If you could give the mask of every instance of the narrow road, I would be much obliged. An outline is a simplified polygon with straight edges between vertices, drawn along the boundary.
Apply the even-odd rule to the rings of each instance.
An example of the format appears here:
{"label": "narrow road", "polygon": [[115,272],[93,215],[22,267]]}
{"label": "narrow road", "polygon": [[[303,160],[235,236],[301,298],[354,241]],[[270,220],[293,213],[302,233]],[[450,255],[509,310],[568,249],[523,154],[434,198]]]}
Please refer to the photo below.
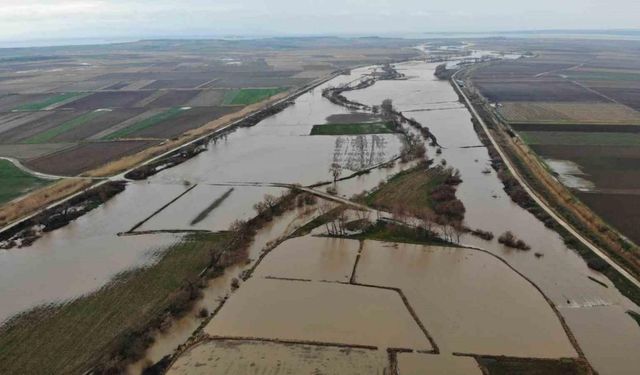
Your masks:
{"label": "narrow road", "polygon": [[484,121],[479,115],[469,99],[456,80],[457,71],[452,77],[451,81],[457,91],[461,94],[468,106],[470,112],[482,127],[494,147],[499,154],[504,164],[523,188],[540,207],[559,224],[602,259],[636,286],[640,288],[640,282],[625,269],[612,260],[606,253],[594,245],[578,232],[568,223],[555,212],[526,182],[520,174],[514,167],[512,163],[493,137]]}

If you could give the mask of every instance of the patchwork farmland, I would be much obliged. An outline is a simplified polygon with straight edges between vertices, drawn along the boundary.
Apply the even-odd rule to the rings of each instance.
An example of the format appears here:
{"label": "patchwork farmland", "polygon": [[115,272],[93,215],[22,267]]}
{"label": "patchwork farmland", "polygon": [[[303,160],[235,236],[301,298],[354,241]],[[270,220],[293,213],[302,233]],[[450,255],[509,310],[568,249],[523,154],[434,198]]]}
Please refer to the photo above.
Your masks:
{"label": "patchwork farmland", "polygon": [[615,42],[610,46],[600,46],[597,53],[566,42],[560,53],[544,43],[536,45],[532,57],[513,61],[492,63],[478,68],[473,72],[473,86],[491,103],[500,119],[511,127],[523,141],[545,161],[551,170],[562,182],[575,189],[575,194],[596,213],[636,243],[640,242],[640,217],[633,213],[639,211],[640,179],[640,65],[636,62],[640,53],[632,48],[613,54],[611,50],[625,47],[625,42]]}
{"label": "patchwork farmland", "polygon": [[[248,41],[231,45],[223,41],[151,41],[102,46],[56,47],[43,52],[37,49],[6,49],[0,53],[0,58],[7,58],[11,63],[3,64],[0,76],[0,155],[15,158],[34,170],[72,176],[82,174],[123,157],[144,151],[148,147],[160,148],[168,142],[184,142],[193,136],[183,134],[216,121],[218,127],[235,113],[248,113],[272,98],[277,98],[348,65],[380,62],[417,55],[415,51],[406,51],[387,42],[372,42],[355,48],[346,41],[329,41],[330,49],[319,40],[302,41],[282,41],[276,49],[271,42]],[[14,61],[13,55],[27,55]],[[321,50],[323,58],[317,58]],[[56,72],[50,70],[55,64]]]}

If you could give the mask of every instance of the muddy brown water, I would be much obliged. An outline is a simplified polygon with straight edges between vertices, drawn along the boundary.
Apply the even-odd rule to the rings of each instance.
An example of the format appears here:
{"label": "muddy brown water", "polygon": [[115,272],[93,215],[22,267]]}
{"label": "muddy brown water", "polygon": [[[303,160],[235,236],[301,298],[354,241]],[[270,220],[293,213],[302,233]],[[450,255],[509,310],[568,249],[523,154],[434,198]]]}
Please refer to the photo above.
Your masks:
{"label": "muddy brown water", "polygon": [[[487,175],[481,172],[490,165],[490,158],[485,147],[461,148],[481,144],[472,126],[470,113],[465,109],[449,109],[451,110],[414,112],[410,115],[430,128],[444,148],[442,155],[436,159],[446,159],[448,163],[461,171],[463,183],[459,186],[457,196],[464,202],[466,209],[466,224],[470,227],[491,231],[497,236],[507,230],[511,230],[533,247],[530,251],[520,251],[507,248],[494,241],[489,242],[470,236],[463,237],[463,242],[485,249],[504,259],[539,286],[546,295],[559,307],[569,326],[575,334],[589,361],[600,374],[634,373],[640,366],[640,358],[637,354],[637,349],[640,345],[640,329],[627,329],[634,321],[622,311],[629,309],[640,310],[637,306],[620,294],[603,275],[589,269],[583,259],[565,246],[560,236],[547,228],[532,215],[512,202],[503,190],[501,182],[493,171]],[[448,82],[435,79],[433,72],[437,64],[411,63],[401,64],[401,72],[412,78],[405,81],[383,81],[365,90],[346,93],[347,98],[371,104],[389,97],[401,111],[418,109],[429,103],[457,100],[456,94]],[[594,308],[611,310],[606,325],[601,322],[601,315],[584,313],[579,320],[575,314],[564,314],[564,307],[572,307],[589,311]],[[605,288],[589,279],[588,275],[603,281],[610,286]],[[625,336],[624,340],[632,344],[622,347],[618,345],[620,333]],[[536,259],[533,252],[542,252],[544,256]],[[585,342],[585,337],[597,337],[597,340]],[[436,154],[430,149],[430,156]]]}
{"label": "muddy brown water", "polygon": [[[251,217],[253,204],[261,200],[265,193],[277,193],[282,190],[257,187],[235,187],[234,191],[221,205],[195,226],[190,225],[191,220],[230,187],[215,187],[208,184],[232,182],[284,182],[309,184],[330,179],[329,168],[336,154],[340,161],[346,163],[353,153],[348,142],[355,137],[343,137],[342,147],[336,153],[336,136],[314,137],[308,135],[313,125],[324,123],[327,117],[337,114],[349,114],[348,110],[329,102],[320,95],[323,87],[345,83],[370,72],[370,67],[353,70],[351,75],[340,76],[298,98],[293,106],[251,128],[241,128],[210,146],[208,151],[180,166],[163,171],[149,180],[133,183],[123,192],[104,205],[63,228],[46,234],[30,247],[0,252],[0,323],[20,312],[38,305],[65,301],[99,289],[120,272],[149,264],[157,259],[159,252],[179,240],[179,235],[160,234],[118,237],[116,233],[125,232],[183,192],[194,182],[200,185],[146,222],[139,230],[157,230],[190,229],[224,230],[236,219],[245,219]],[[397,167],[363,176],[338,185],[338,193],[349,196],[375,186]],[[367,160],[368,164],[390,159],[399,152],[401,141],[396,135],[383,135],[383,145],[377,144],[374,158]],[[368,136],[369,152],[373,146],[372,136]]]}
{"label": "muddy brown water", "polygon": [[528,282],[502,262],[489,254],[475,250],[402,244],[391,247],[383,242],[365,241],[355,278],[357,283],[400,288],[443,353],[469,353],[491,355],[503,355],[515,357],[556,358],[577,356],[557,317],[542,295]]}
{"label": "muddy brown water", "polygon": [[[116,232],[125,231],[185,190],[184,181],[201,184],[256,181],[261,182],[287,182],[307,184],[330,179],[328,167],[335,157],[346,165],[360,159],[350,148],[352,137],[342,137],[341,145],[336,145],[336,137],[313,137],[308,135],[312,125],[324,123],[328,116],[350,112],[321,98],[321,86],[297,99],[295,105],[251,128],[239,129],[210,147],[208,151],[179,166],[162,172],[146,181],[133,184],[105,205],[61,229],[46,235],[29,248],[0,252],[0,321],[38,304],[67,300],[98,289],[121,271],[153,262],[159,251],[179,239],[176,235],[117,237]],[[440,157],[461,171],[464,182],[459,186],[458,195],[467,208],[467,226],[493,231],[497,235],[510,229],[532,246],[532,251],[522,252],[506,248],[495,242],[486,242],[473,237],[462,238],[465,243],[484,248],[507,261],[540,287],[559,307],[590,361],[601,374],[634,373],[640,366],[636,348],[640,347],[640,330],[624,311],[639,308],[626,299],[601,275],[590,270],[579,256],[565,246],[559,236],[546,228],[530,214],[511,202],[494,173],[486,175],[481,172],[490,164],[486,148],[460,148],[481,145],[471,125],[469,111],[456,105],[457,96],[448,82],[439,81],[432,77],[436,64],[413,62],[398,66],[410,79],[399,81],[382,81],[364,90],[346,93],[349,98],[369,104],[379,104],[384,98],[391,98],[397,107],[430,128],[445,149]],[[380,170],[338,184],[339,194],[347,196],[375,186],[382,179],[401,168],[397,165],[394,169]],[[367,137],[368,163],[391,157],[398,152],[401,142],[396,135],[385,135],[382,141]],[[158,227],[183,226],[191,221],[196,210],[177,211],[173,217],[157,216]],[[206,302],[215,305],[217,297],[226,294],[228,286],[214,282]],[[361,69],[352,71],[351,76],[341,76],[323,86],[347,82],[368,71]],[[224,213],[202,227],[216,228],[217,222],[231,222],[231,213]],[[165,352],[190,332],[188,326],[165,347]],[[202,209],[216,198],[203,189]],[[282,228],[275,228],[270,238],[278,237],[291,223],[285,221]],[[233,203],[233,193],[225,203],[233,207],[245,207],[243,202]],[[588,275],[603,281],[610,286],[605,288],[590,280]],[[163,350],[161,344],[153,357],[158,358]],[[533,257],[534,252],[544,253],[542,258]],[[264,193],[254,189],[255,199]],[[364,305],[376,299],[373,295]],[[626,345],[618,345],[622,337]],[[346,303],[351,300],[343,294]]]}
{"label": "muddy brown water", "polygon": [[245,282],[229,299],[221,310],[205,328],[203,332],[214,337],[245,337],[354,345],[371,345],[384,348],[390,347],[432,351],[432,346],[403,304],[400,296],[392,290],[326,282],[311,282],[265,279],[254,277]]}

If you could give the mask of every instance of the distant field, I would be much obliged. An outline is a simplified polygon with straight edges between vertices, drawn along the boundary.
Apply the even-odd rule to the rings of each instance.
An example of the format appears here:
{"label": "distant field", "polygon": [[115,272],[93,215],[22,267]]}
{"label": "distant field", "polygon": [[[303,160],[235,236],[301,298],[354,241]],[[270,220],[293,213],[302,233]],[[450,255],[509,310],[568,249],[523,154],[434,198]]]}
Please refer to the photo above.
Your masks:
{"label": "distant field", "polygon": [[23,143],[46,143],[50,141],[54,138],[62,134],[70,131],[85,124],[90,121],[105,113],[98,111],[92,111],[79,116],[56,127],[35,135],[31,137],[24,140]]}
{"label": "distant field", "polygon": [[99,142],[83,143],[76,147],[71,148],[30,160],[24,163],[31,169],[46,173],[69,176],[73,176],[98,167],[109,162],[137,152],[158,143],[158,141],[114,141],[110,142]]}
{"label": "distant field", "polygon": [[613,133],[611,132],[569,132],[547,131],[522,131],[518,133],[528,145],[568,145],[573,146],[577,145],[596,146],[640,146],[640,134]]}
{"label": "distant field", "polygon": [[7,160],[0,160],[0,204],[7,202],[29,191],[45,185],[49,183],[49,181],[37,178],[20,170]]}
{"label": "distant field", "polygon": [[15,108],[15,110],[22,111],[35,111],[44,109],[54,104],[62,102],[73,98],[78,97],[85,94],[84,93],[73,92],[69,93],[64,93],[52,96],[44,100],[39,101],[31,103],[21,105]]}
{"label": "distant field", "polygon": [[529,102],[533,101],[548,102],[606,102],[606,100],[597,94],[568,81],[558,80],[538,80],[534,79],[522,80],[495,80],[481,80],[475,81],[475,85],[479,88],[483,95],[488,98],[490,102],[509,102],[522,101]]}
{"label": "distant field", "polygon": [[119,130],[104,137],[103,139],[108,140],[114,140],[119,138],[123,138],[131,134],[153,126],[159,122],[173,118],[177,116],[181,113],[186,110],[182,108],[174,107],[136,123],[128,127]]}
{"label": "distant field", "polygon": [[314,125],[311,131],[310,135],[350,135],[373,134],[383,134],[394,133],[388,122],[366,122],[364,123],[335,123],[320,125]]}
{"label": "distant field", "polygon": [[626,106],[613,103],[594,103],[572,102],[502,102],[499,111],[506,121],[511,122],[524,122],[528,123],[547,122],[560,123],[564,122],[575,123],[592,123],[615,124],[619,123],[630,124],[640,124],[640,113]]}
{"label": "distant field", "polygon": [[223,105],[247,105],[257,103],[286,90],[286,88],[279,88],[251,88],[229,91],[224,94]]}
{"label": "distant field", "polygon": [[640,194],[617,194],[588,192],[590,193],[577,192],[578,197],[602,218],[618,230],[637,244],[640,243]]}

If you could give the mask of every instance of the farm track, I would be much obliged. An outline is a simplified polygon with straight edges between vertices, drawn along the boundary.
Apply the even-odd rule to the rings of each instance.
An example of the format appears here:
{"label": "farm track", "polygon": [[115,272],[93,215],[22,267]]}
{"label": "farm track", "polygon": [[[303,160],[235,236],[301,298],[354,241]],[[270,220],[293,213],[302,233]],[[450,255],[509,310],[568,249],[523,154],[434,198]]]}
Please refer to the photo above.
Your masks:
{"label": "farm track", "polygon": [[512,162],[495,139],[489,129],[486,123],[479,114],[466,94],[459,85],[456,79],[458,72],[453,75],[451,80],[452,84],[456,90],[464,99],[473,117],[477,120],[480,125],[507,168],[522,187],[527,193],[544,211],[573,236],[592,251],[599,257],[621,274],[625,278],[636,286],[640,288],[640,282],[624,268],[611,259],[604,251],[594,245],[554,211],[538,194],[530,186],[521,175],[519,171],[514,167]]}

